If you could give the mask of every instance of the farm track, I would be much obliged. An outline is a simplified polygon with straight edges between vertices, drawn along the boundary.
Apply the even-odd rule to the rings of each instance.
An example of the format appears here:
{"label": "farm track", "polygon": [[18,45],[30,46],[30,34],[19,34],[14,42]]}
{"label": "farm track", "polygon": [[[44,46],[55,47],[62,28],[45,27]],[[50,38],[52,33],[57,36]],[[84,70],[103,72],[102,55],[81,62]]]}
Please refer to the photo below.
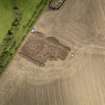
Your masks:
{"label": "farm track", "polygon": [[[64,61],[59,60],[57,61],[51,61],[47,62],[45,67],[41,68],[35,65],[28,60],[22,57],[18,52],[11,63],[8,67],[6,71],[4,72],[0,78],[0,105],[105,105],[105,83],[104,85],[105,77],[105,39],[104,32],[105,34],[104,13],[104,0],[66,0],[64,6],[58,11],[45,11],[36,24],[37,30],[43,33],[48,37],[56,37],[63,44],[70,47],[71,51],[67,57]],[[30,35],[29,34],[22,46],[23,46],[28,39]],[[22,49],[20,47],[19,51]],[[75,56],[70,56],[73,54]]]}

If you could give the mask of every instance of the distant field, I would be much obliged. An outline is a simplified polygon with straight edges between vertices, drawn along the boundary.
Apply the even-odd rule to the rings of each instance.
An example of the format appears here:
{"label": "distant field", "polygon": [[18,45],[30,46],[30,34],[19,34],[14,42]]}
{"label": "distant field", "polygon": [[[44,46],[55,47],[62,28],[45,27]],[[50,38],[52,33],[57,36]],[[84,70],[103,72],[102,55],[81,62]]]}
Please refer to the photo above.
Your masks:
{"label": "distant field", "polygon": [[9,61],[12,57],[16,51],[16,50],[19,46],[22,41],[31,28],[32,26],[35,22],[37,18],[42,11],[45,6],[46,5],[48,0],[14,0],[4,0],[0,2],[0,73],[3,69],[6,65],[7,65]]}

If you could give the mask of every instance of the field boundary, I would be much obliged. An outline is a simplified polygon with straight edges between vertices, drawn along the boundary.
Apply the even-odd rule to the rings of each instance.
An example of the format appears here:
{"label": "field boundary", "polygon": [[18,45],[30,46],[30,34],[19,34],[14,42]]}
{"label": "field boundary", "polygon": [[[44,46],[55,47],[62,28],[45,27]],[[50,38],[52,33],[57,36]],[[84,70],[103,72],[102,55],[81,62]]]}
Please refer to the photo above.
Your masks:
{"label": "field boundary", "polygon": [[[12,27],[11,28],[6,35],[2,42],[2,45],[0,45],[1,50],[0,55],[0,73],[2,73],[9,62],[13,57],[20,45],[28,33],[31,29],[33,25],[36,21],[37,19],[40,15],[46,5],[47,5],[48,1],[49,0],[41,0],[41,2],[35,7],[38,8],[34,11],[32,16],[24,28],[23,35],[22,39],[17,43],[19,44],[16,44],[15,35],[18,30],[17,28],[19,27],[19,22],[20,22],[22,17],[21,16],[20,13],[21,15],[21,13],[16,6],[15,4],[14,6],[14,10],[15,8],[14,14],[15,12],[15,18],[11,26]],[[17,29],[13,30],[12,29],[13,28],[14,28],[13,26],[12,28],[13,24],[15,24],[15,27]],[[18,15],[17,14],[18,12],[20,14]],[[19,16],[21,17],[17,17]]]}

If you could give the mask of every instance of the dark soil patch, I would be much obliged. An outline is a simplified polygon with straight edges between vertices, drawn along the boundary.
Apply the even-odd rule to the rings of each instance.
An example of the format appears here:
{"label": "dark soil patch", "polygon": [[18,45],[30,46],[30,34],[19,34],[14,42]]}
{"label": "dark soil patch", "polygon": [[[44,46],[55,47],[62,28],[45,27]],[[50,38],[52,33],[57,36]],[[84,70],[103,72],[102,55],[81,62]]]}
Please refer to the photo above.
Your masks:
{"label": "dark soil patch", "polygon": [[54,37],[45,37],[42,33],[38,32],[33,33],[35,34],[30,35],[29,39],[26,42],[23,46],[20,53],[24,56],[31,60],[32,61],[36,64],[38,64],[40,66],[44,66],[47,61],[48,60],[53,61],[51,60],[56,60],[60,59],[61,60],[65,60],[68,54],[71,49],[68,47],[67,47],[59,42],[59,40]]}

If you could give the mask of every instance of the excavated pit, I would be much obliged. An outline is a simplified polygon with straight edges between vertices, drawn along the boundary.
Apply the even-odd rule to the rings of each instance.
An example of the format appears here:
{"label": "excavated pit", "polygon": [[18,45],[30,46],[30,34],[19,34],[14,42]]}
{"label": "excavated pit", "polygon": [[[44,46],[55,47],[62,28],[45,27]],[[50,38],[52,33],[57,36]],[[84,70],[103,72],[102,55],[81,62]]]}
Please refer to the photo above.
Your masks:
{"label": "excavated pit", "polygon": [[31,34],[27,41],[26,42],[23,46],[20,52],[22,55],[30,60],[34,63],[40,66],[45,66],[45,64],[48,60],[51,61],[57,61],[58,59],[63,60],[65,60],[68,54],[71,49],[68,47],[60,43],[59,40],[54,37],[44,37],[46,36],[42,34],[44,33],[36,32],[32,34]]}

